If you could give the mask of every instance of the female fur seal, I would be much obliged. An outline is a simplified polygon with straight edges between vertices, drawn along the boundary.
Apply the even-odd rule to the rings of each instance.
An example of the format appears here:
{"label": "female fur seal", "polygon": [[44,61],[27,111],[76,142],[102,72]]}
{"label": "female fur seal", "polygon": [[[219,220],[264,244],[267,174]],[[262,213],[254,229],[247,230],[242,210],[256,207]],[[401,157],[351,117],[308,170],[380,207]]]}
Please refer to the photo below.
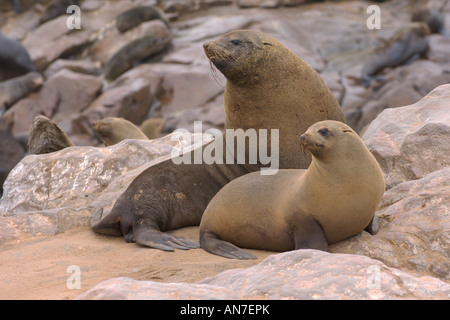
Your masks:
{"label": "female fur seal", "polygon": [[[204,44],[204,50],[209,59],[227,78],[225,93],[226,129],[253,129],[257,132],[261,129],[279,129],[279,168],[306,168],[310,162],[302,155],[297,139],[308,127],[317,121],[331,119],[345,122],[344,115],[336,99],[315,70],[286,47],[270,36],[260,32],[245,30],[238,30],[225,34],[217,40]],[[155,165],[143,171],[120,197],[109,214],[103,216],[95,214],[91,224],[94,231],[107,234],[124,235],[126,241],[164,250],[185,249],[198,247],[198,243],[161,232],[187,226],[198,225],[208,203],[220,189],[235,178],[260,169],[264,163],[259,156],[255,164],[238,164],[235,158],[233,164],[229,163],[226,152],[222,152],[223,163],[177,164],[170,159]],[[226,138],[222,135],[223,150],[227,151],[231,147],[226,145]],[[266,145],[271,146],[270,136]],[[210,145],[203,145],[202,152]],[[194,151],[188,155],[194,159]]]}
{"label": "female fur seal", "polygon": [[327,250],[329,244],[335,243],[358,233],[368,226],[385,191],[384,178],[378,163],[356,133],[349,127],[341,122],[331,121],[321,121],[311,126],[300,138],[302,146],[314,156],[308,170],[285,169],[272,176],[252,173],[236,179],[225,186],[209,203],[202,218],[200,226],[200,245],[206,251],[229,258],[248,259],[256,258],[238,247],[283,251],[308,248],[312,249]]}

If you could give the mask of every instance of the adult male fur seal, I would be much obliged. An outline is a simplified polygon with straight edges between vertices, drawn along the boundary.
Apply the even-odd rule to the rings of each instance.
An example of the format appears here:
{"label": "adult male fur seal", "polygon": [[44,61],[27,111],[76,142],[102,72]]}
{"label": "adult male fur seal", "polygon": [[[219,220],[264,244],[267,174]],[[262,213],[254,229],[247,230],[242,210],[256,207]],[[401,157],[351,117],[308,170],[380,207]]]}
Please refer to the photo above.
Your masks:
{"label": "adult male fur seal", "polygon": [[[233,129],[268,129],[279,129],[279,138],[280,168],[305,168],[310,164],[300,151],[300,147],[296,140],[311,124],[321,120],[331,119],[344,122],[345,118],[338,103],[317,72],[291,51],[269,35],[260,32],[245,30],[238,30],[225,34],[217,40],[204,44],[204,50],[209,59],[226,77],[225,97],[226,129]],[[223,163],[181,164],[177,165],[170,159],[148,168],[137,177],[115,203],[111,212],[101,217],[100,212],[93,217],[91,225],[94,231],[107,234],[124,235],[126,241],[134,241],[143,245],[164,250],[185,249],[198,247],[198,243],[161,232],[187,226],[198,225],[204,210],[211,199],[227,183],[240,176],[260,169],[262,165],[259,157],[257,163],[229,164],[223,152]],[[226,146],[225,137],[221,136],[224,142],[224,151],[229,151],[230,146]],[[271,145],[270,136],[266,144]],[[204,144],[203,150],[209,146]]]}
{"label": "adult male fur seal", "polygon": [[308,170],[288,169],[280,170],[274,175],[261,175],[255,172],[233,180],[217,193],[206,208],[200,224],[200,245],[206,251],[229,258],[251,259],[256,257],[236,246],[277,251],[286,251],[296,249],[312,249],[327,250],[329,244],[335,243],[358,233],[370,224],[385,189],[384,178],[378,163],[355,132],[345,124],[337,121],[321,121],[311,126],[301,137],[301,144],[314,156]]}

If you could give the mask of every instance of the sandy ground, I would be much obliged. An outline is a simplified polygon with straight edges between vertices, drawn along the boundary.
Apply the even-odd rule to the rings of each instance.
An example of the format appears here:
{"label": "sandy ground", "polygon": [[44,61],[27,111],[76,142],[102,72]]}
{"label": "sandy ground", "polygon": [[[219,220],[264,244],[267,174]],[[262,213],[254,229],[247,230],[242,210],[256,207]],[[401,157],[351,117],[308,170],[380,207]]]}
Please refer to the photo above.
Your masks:
{"label": "sandy ground", "polygon": [[[87,227],[74,229],[64,233],[53,236],[37,236],[21,240],[14,240],[3,243],[0,247],[0,299],[72,299],[91,288],[100,282],[115,277],[128,277],[138,280],[144,280],[168,282],[196,282],[229,269],[247,267],[257,264],[273,252],[250,250],[259,259],[245,261],[228,259],[207,253],[201,249],[189,250],[177,250],[169,252],[146,248],[133,243],[126,243],[122,237],[113,237],[96,234]],[[69,266],[76,266],[80,268],[80,289],[68,289],[67,282],[72,285],[72,273],[67,273]],[[198,240],[198,226],[176,230],[173,234]]]}

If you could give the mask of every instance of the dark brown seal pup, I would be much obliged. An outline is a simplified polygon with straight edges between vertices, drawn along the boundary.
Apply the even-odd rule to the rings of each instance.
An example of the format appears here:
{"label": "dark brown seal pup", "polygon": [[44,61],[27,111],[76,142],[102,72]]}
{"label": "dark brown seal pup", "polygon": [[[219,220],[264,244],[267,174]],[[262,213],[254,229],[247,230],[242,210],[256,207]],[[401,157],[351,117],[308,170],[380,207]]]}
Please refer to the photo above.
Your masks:
{"label": "dark brown seal pup", "polygon": [[2,81],[26,74],[30,72],[34,72],[36,71],[33,63],[27,51],[23,45],[19,42],[11,38],[4,35],[0,31],[0,81]]}
{"label": "dark brown seal pup", "polygon": [[[291,51],[269,35],[260,32],[245,30],[239,30],[225,34],[217,40],[203,45],[208,58],[227,78],[225,93],[226,129],[279,129],[280,168],[306,168],[309,163],[302,155],[299,144],[295,143],[300,135],[312,124],[321,120],[331,119],[344,122],[345,118],[338,103],[317,72]],[[176,164],[170,159],[148,168],[137,177],[115,203],[111,212],[101,218],[100,212],[93,217],[91,225],[94,231],[107,234],[124,235],[126,241],[135,241],[139,244],[164,250],[196,248],[198,244],[192,241],[163,233],[165,231],[199,224],[204,210],[212,197],[227,183],[240,176],[260,169],[263,163],[259,157],[256,164],[227,163],[224,151],[222,164],[215,162],[211,164]],[[211,145],[203,145],[202,152]],[[194,151],[188,155],[194,159]],[[225,146],[226,152],[231,147]],[[266,144],[271,145],[270,139]]]}
{"label": "dark brown seal pup", "polygon": [[362,72],[362,82],[365,87],[369,86],[371,82],[380,71],[387,67],[395,67],[407,63],[420,56],[425,54],[428,49],[428,40],[427,36],[430,32],[428,25],[420,22],[418,23],[413,23],[401,29],[385,44],[381,47],[375,50],[368,61],[364,64]]}
{"label": "dark brown seal pup", "polygon": [[14,138],[12,134],[12,129],[14,125],[14,113],[10,113],[9,115],[0,116],[0,198],[3,191],[3,184],[7,177],[9,173],[15,166],[25,155],[25,150],[19,141]]}
{"label": "dark brown seal pup", "polygon": [[118,30],[122,33],[127,31],[137,26],[144,21],[148,21],[156,19],[161,19],[169,28],[169,22],[167,18],[162,10],[156,7],[152,6],[140,6],[128,10],[118,15],[116,22],[116,26]]}
{"label": "dark brown seal pup", "polygon": [[42,154],[49,153],[61,150],[65,148],[73,146],[73,144],[69,138],[66,134],[59,126],[59,125],[50,119],[42,115],[37,115],[33,121],[30,131],[28,139],[28,150],[30,154]]}
{"label": "dark brown seal pup", "polygon": [[261,175],[256,172],[235,179],[218,192],[208,205],[202,218],[200,226],[200,245],[206,251],[229,258],[252,259],[256,257],[236,246],[275,251],[287,251],[295,249],[312,249],[327,250],[329,244],[333,244],[358,233],[368,226],[385,191],[385,185],[383,175],[379,165],[373,156],[356,133],[344,123],[335,121],[321,121],[311,126],[301,137],[301,144],[314,156],[308,170],[296,169],[279,170],[276,175]]}

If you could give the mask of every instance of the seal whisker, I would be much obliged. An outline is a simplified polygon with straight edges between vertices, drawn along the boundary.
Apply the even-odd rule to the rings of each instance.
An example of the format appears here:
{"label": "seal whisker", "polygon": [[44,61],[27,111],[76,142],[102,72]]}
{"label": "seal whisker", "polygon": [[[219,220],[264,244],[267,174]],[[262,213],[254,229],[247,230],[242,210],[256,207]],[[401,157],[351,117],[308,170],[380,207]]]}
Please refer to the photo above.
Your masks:
{"label": "seal whisker", "polygon": [[220,86],[224,88],[224,85],[219,81],[217,73],[217,70],[213,63],[210,60],[210,67],[211,73],[214,79]]}

